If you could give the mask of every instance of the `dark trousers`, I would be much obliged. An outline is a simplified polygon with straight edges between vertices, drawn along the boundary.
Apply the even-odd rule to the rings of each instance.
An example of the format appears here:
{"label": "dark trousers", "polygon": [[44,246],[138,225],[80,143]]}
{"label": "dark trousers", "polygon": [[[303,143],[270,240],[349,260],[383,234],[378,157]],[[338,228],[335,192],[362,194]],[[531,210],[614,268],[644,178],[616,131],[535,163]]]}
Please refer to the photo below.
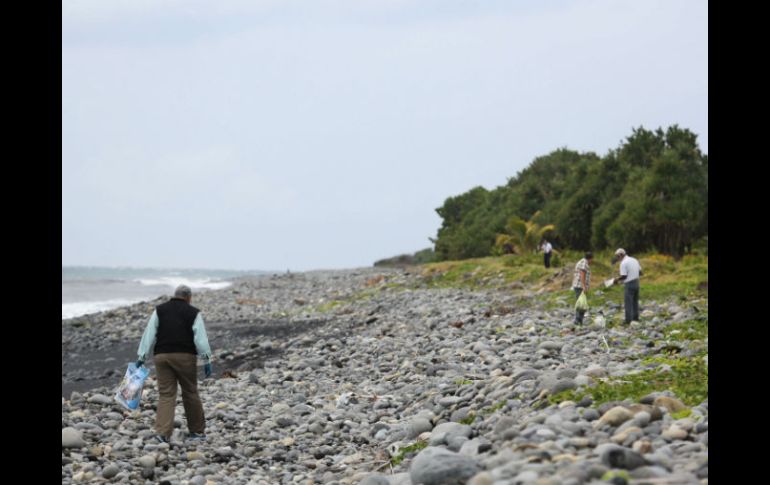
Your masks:
{"label": "dark trousers", "polygon": [[550,252],[548,253],[544,253],[544,262],[545,268],[550,268],[551,253]]}
{"label": "dark trousers", "polygon": [[632,321],[639,321],[639,291],[640,287],[638,278],[629,282],[624,284],[624,299],[625,323],[628,324]]}
{"label": "dark trousers", "polygon": [[[575,322],[573,322],[577,325],[582,325],[583,323],[583,319],[586,312],[585,310],[580,310],[576,309]],[[576,297],[576,301],[579,298],[582,293],[583,289],[581,288],[573,288],[575,292]]]}
{"label": "dark trousers", "polygon": [[168,438],[172,434],[177,394],[177,387],[181,386],[183,403],[188,424],[188,428],[191,433],[203,434],[205,430],[205,420],[202,404],[197,391],[197,355],[188,353],[163,353],[154,355],[159,395],[155,427],[158,434]]}

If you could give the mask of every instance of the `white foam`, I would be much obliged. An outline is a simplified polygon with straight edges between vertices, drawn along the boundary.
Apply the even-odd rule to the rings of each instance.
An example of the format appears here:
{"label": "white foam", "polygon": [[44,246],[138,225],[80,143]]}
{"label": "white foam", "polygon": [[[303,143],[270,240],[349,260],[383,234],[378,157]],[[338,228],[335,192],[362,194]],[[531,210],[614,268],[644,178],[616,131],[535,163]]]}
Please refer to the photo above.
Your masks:
{"label": "white foam", "polygon": [[134,280],[142,285],[151,286],[169,286],[167,287],[175,288],[180,285],[186,285],[193,289],[208,289],[217,290],[225,288],[231,285],[231,282],[206,279],[191,279],[180,277],[166,277],[143,279]]}
{"label": "white foam", "polygon": [[127,306],[144,300],[140,299],[130,300],[126,299],[115,299],[111,300],[88,302],[64,303],[62,305],[62,319],[73,318],[79,316],[105,311],[124,306]]}

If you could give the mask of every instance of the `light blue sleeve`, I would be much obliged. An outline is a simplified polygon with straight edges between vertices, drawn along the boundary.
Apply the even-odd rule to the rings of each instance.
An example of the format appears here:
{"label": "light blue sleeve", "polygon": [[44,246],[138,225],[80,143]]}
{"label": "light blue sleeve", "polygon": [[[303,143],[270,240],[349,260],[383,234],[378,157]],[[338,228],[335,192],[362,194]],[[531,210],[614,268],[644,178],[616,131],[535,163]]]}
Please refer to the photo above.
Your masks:
{"label": "light blue sleeve", "polygon": [[211,351],[207,336],[207,335],[203,318],[200,312],[199,312],[196,317],[195,321],[193,325],[194,341],[198,355],[205,361],[209,363],[211,356]]}
{"label": "light blue sleeve", "polygon": [[150,351],[155,345],[156,338],[159,320],[156,311],[154,311],[148,322],[139,346],[138,353],[138,360],[145,361]]}

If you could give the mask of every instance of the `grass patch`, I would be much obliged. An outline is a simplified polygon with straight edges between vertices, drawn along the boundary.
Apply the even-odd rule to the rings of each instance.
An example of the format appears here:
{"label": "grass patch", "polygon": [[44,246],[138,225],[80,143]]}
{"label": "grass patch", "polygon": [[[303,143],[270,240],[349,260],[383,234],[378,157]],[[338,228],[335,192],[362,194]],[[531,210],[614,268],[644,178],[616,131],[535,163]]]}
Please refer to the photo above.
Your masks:
{"label": "grass patch", "polygon": [[[564,265],[544,268],[541,254],[519,255],[510,255],[431,263],[420,266],[423,283],[430,288],[463,288],[476,289],[509,288],[516,283],[526,286],[550,284],[553,275],[561,269],[564,284],[570,284],[574,266],[584,255],[578,251],[561,251],[560,258]],[[708,257],[703,255],[688,255],[678,261],[668,256],[650,253],[637,255],[643,270],[640,293],[640,299],[644,301],[655,300],[670,300],[673,296],[682,300],[692,297],[707,296]],[[590,299],[594,300],[593,307],[612,301],[622,304],[623,294],[622,284],[605,289],[600,287],[603,280],[618,276],[619,263],[611,264],[612,251],[594,252],[594,259],[591,265],[592,290],[589,294]],[[546,304],[550,310],[559,306],[557,302],[548,300]],[[601,288],[603,295],[598,295],[594,292]],[[566,294],[560,290],[551,293]]]}
{"label": "grass patch", "polygon": [[601,481],[610,481],[616,478],[620,478],[628,482],[632,479],[631,478],[628,472],[624,470],[609,470],[602,476]]}
{"label": "grass patch", "polygon": [[708,339],[708,320],[690,320],[682,322],[674,323],[668,326],[665,330],[665,338],[668,340],[684,341],[703,340]]}
{"label": "grass patch", "polygon": [[455,382],[455,384],[459,386],[473,384],[473,381],[465,379],[456,379]]}
{"label": "grass patch", "polygon": [[688,408],[681,411],[677,412],[671,414],[671,417],[675,420],[682,419],[688,417],[692,414],[692,409]]}
{"label": "grass patch", "polygon": [[459,423],[467,425],[471,425],[476,419],[477,416],[473,413],[469,414],[466,418],[459,420]]}
{"label": "grass patch", "polygon": [[515,282],[524,283],[535,283],[548,276],[553,275],[554,269],[544,268],[541,258],[529,256],[505,255],[507,256],[479,258],[459,261],[449,261],[427,264],[422,266],[422,274],[423,282],[430,288],[467,288],[471,289],[486,288],[499,288],[506,287]]}
{"label": "grass patch", "polygon": [[483,414],[491,414],[501,409],[506,405],[506,401],[501,401],[494,405],[483,409],[481,412]]}
{"label": "grass patch", "polygon": [[326,313],[343,304],[345,301],[337,300],[332,300],[317,306],[316,310],[321,313]]}
{"label": "grass patch", "polygon": [[418,441],[413,444],[406,447],[400,448],[398,454],[391,458],[391,464],[395,466],[401,463],[407,454],[411,453],[418,452],[428,446],[428,441]]}
{"label": "grass patch", "polygon": [[568,400],[578,402],[587,395],[591,396],[596,406],[611,401],[620,401],[629,398],[636,402],[642,397],[652,392],[668,390],[672,392],[684,403],[689,406],[696,406],[708,398],[708,368],[703,359],[703,354],[685,358],[677,358],[657,357],[645,359],[643,364],[655,363],[664,364],[671,367],[669,371],[662,371],[658,369],[650,369],[620,377],[613,377],[600,381],[595,387],[582,390],[568,390],[548,397],[550,404],[556,404]]}

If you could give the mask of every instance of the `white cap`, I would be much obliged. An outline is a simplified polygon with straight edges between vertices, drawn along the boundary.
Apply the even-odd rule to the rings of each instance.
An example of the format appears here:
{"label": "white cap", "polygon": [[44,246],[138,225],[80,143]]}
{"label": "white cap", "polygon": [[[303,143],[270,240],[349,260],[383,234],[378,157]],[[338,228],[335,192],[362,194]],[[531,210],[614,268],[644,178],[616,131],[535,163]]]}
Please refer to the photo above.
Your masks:
{"label": "white cap", "polygon": [[626,253],[624,249],[620,248],[616,250],[615,255],[618,256],[622,256],[626,255]]}

